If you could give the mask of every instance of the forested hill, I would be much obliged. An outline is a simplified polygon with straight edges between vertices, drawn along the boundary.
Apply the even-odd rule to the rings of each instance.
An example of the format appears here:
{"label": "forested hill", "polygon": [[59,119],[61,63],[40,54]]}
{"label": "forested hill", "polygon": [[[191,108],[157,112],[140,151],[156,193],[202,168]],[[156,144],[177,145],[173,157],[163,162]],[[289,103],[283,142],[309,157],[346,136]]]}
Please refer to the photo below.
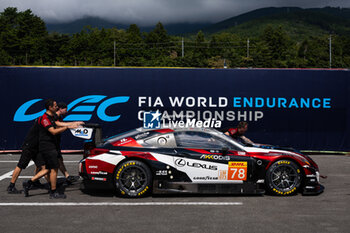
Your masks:
{"label": "forested hill", "polygon": [[326,34],[350,35],[350,8],[333,8],[329,7],[321,8],[303,9],[295,7],[289,7],[275,8],[272,7],[268,8],[264,8],[255,10],[217,23],[203,29],[205,33],[211,34],[219,32],[228,32],[242,35],[243,36],[258,36],[267,25],[275,25],[282,26],[288,33],[291,37],[302,36],[312,36]]}
{"label": "forested hill", "polygon": [[[96,17],[85,17],[71,22],[61,23],[48,23],[46,24],[48,32],[55,32],[59,33],[72,34],[81,32],[85,26],[90,26],[94,28],[105,29],[111,28],[124,29],[126,30],[130,25],[118,23],[114,23],[110,21]],[[173,35],[182,35],[197,32],[203,28],[210,26],[212,24],[206,23],[175,23],[173,24],[169,24],[165,25],[166,31],[167,29],[168,34]],[[149,32],[153,29],[155,25],[150,26],[140,26],[140,30],[143,32]]]}
{"label": "forested hill", "polygon": [[[0,65],[39,65],[62,66],[114,66],[211,67],[221,68],[225,67],[292,68],[350,68],[350,62],[349,9],[329,8],[303,10],[299,8],[269,8],[257,10],[222,22],[216,25],[216,31],[204,30],[198,30],[184,36],[179,34],[175,35],[169,33],[169,29],[160,22],[146,32],[135,23],[125,28],[111,24],[107,27],[98,27],[93,20],[86,25],[83,20],[75,30],[80,30],[72,34],[48,31],[46,23],[29,9],[21,12],[14,8],[9,7],[0,13]],[[185,30],[185,25],[171,25],[183,34]],[[193,29],[193,25],[187,25],[186,30]],[[104,23],[100,18],[99,25]]]}
{"label": "forested hill", "polygon": [[[310,36],[316,36],[331,33],[341,35],[350,35],[350,8],[336,8],[332,7],[304,9],[296,7],[270,7],[254,10],[213,24],[207,23],[183,23],[165,24],[164,26],[168,34],[173,35],[188,35],[195,34],[201,29],[206,35],[221,32],[228,32],[250,37],[259,35],[267,25],[279,25],[286,29],[290,36],[294,37],[302,35],[303,37]],[[72,34],[80,32],[86,26],[102,29],[112,28],[127,29],[129,25],[116,22],[112,22],[107,20],[95,17],[87,17],[70,22],[64,23],[45,23],[49,32],[54,32]],[[154,26],[139,26],[142,32],[150,32],[154,27]]]}

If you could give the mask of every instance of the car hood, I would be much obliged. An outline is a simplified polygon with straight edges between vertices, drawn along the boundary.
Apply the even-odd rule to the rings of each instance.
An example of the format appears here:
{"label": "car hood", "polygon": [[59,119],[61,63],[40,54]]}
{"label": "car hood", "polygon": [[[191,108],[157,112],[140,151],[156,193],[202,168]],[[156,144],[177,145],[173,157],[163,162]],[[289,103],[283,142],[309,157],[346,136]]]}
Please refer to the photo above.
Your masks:
{"label": "car hood", "polygon": [[252,154],[257,153],[264,155],[264,154],[268,156],[275,155],[284,155],[291,156],[300,161],[302,161],[302,163],[305,163],[305,160],[311,165],[317,169],[318,171],[318,165],[307,155],[303,154],[299,152],[299,153],[293,151],[276,149],[269,149],[253,147],[244,147],[245,151]]}

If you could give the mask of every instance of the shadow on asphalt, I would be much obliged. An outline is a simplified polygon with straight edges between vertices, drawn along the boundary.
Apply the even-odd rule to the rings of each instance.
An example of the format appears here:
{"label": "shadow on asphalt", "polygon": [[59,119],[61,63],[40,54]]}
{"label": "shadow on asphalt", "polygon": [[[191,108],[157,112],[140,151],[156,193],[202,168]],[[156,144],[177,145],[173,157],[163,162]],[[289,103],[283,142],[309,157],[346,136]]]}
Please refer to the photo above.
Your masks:
{"label": "shadow on asphalt", "polygon": [[[149,194],[143,197],[140,199],[149,197],[156,198],[181,198],[185,197],[189,198],[191,197],[195,198],[196,197],[259,197],[259,196],[263,197],[265,195],[257,194],[249,194],[251,195],[246,194],[242,195],[238,194],[204,194],[184,193],[177,193],[175,194],[172,193],[168,194]],[[127,199],[132,199],[141,198],[139,197],[128,197],[122,196],[116,193],[116,191],[110,190],[101,190],[85,189],[81,189],[81,191],[85,194],[92,196],[101,197],[115,197]]]}

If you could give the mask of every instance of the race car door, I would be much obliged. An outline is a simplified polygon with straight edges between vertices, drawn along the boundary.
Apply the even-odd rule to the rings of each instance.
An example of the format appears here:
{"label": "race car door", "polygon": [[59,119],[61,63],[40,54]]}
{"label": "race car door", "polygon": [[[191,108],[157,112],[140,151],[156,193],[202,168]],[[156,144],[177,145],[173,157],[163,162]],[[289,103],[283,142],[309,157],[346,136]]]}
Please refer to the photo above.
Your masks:
{"label": "race car door", "polygon": [[252,163],[250,157],[242,156],[244,152],[240,151],[228,143],[224,140],[220,138],[205,132],[191,131],[183,131],[174,133],[177,146],[177,156],[174,157],[174,162],[177,169],[186,173],[194,183],[242,183],[247,180],[249,175],[248,172],[252,169],[248,169]]}

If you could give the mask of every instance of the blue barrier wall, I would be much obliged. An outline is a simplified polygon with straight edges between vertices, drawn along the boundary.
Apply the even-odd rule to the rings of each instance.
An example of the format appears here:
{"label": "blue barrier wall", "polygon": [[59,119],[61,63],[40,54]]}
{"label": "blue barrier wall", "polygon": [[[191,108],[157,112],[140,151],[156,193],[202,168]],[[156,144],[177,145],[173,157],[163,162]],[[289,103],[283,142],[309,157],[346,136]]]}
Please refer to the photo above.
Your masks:
{"label": "blue barrier wall", "polygon": [[[236,126],[237,122],[244,120],[249,122],[249,129],[247,136],[255,142],[285,146],[292,146],[299,149],[350,151],[350,111],[350,72],[343,70],[291,70],[269,69],[183,69],[103,68],[38,68],[0,67],[1,115],[0,149],[19,149],[26,133],[36,117],[42,114],[44,99],[51,98],[68,103],[69,113],[65,120],[82,120],[101,124],[104,136],[108,137],[131,129],[143,126],[143,111],[159,111],[165,118],[174,116],[177,121],[181,115],[190,116],[198,120],[213,118],[220,121],[220,128]],[[63,136],[63,149],[81,149],[82,140],[75,138],[67,132]]]}

